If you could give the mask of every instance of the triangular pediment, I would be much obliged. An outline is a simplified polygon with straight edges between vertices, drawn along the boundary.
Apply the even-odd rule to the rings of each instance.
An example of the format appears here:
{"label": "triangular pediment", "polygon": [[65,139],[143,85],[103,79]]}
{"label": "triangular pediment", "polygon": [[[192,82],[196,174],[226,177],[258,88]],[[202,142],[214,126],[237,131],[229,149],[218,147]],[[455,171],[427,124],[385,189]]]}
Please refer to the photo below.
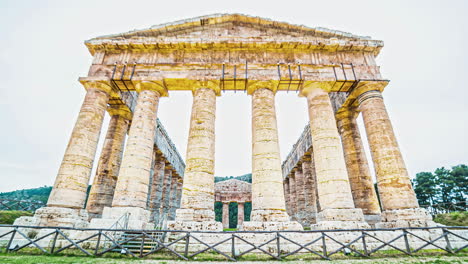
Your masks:
{"label": "triangular pediment", "polygon": [[307,39],[326,39],[361,40],[370,40],[370,37],[359,36],[344,32],[322,28],[314,28],[282,22],[275,21],[268,19],[238,14],[216,14],[207,16],[199,17],[153,26],[147,29],[135,30],[129,32],[97,37],[87,41],[87,43],[109,41],[127,41],[143,39],[151,39],[155,41],[185,42],[228,41],[234,39],[239,42],[252,41],[303,41]]}

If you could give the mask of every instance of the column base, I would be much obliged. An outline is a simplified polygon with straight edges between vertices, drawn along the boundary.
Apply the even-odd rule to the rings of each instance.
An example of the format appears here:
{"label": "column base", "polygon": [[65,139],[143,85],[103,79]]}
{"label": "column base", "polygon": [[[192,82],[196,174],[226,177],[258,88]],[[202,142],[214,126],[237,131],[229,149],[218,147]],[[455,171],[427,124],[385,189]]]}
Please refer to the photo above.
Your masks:
{"label": "column base", "polygon": [[[137,207],[104,207],[102,218],[95,218],[91,220],[89,227],[92,228],[108,228],[113,227],[121,229],[153,229],[155,223],[150,223],[150,219],[151,211]],[[128,213],[128,219],[125,219],[123,216]],[[117,227],[113,224],[117,223],[117,221],[119,226]]]}
{"label": "column base", "polygon": [[316,230],[346,229],[369,229],[370,225],[366,222],[363,214],[362,209],[356,208],[351,208],[347,209],[325,209],[317,214],[317,224],[311,225],[311,229]]}
{"label": "column base", "polygon": [[434,221],[433,223],[432,217],[426,209],[422,208],[409,208],[407,209],[387,210],[382,212],[382,222],[376,224],[376,228],[389,228],[412,227],[425,227],[438,226]]}
{"label": "column base", "polygon": [[214,212],[213,210],[198,210],[183,208],[176,209],[175,221],[168,221],[167,225],[169,230],[184,230],[207,231],[222,231],[223,227],[221,222],[216,222]]}
{"label": "column base", "polygon": [[302,226],[299,222],[293,221],[273,222],[269,221],[267,222],[251,221],[245,221],[239,230],[242,231],[272,231],[293,230],[301,230],[302,232],[303,228]]}
{"label": "column base", "polygon": [[375,227],[376,224],[382,221],[380,220],[382,219],[380,214],[374,215],[366,215],[365,213],[364,218],[365,220],[371,227]]}
{"label": "column base", "polygon": [[[256,209],[258,210],[252,210],[250,218],[251,222],[289,222],[290,220],[289,215],[283,210],[271,210],[273,209],[262,210]],[[294,220],[294,215],[293,218]]]}
{"label": "column base", "polygon": [[176,209],[175,216],[175,221],[200,222],[208,221],[209,222],[215,221],[215,214],[213,210],[206,209],[204,210],[197,210],[185,208],[178,208],[180,209]]}
{"label": "column base", "polygon": [[61,227],[86,228],[89,224],[87,211],[84,209],[77,209],[58,207],[43,207],[36,210],[34,216],[22,217],[15,220],[14,225],[48,226]]}
{"label": "column base", "polygon": [[302,212],[298,212],[293,219],[294,220],[298,221],[302,226],[309,226],[316,223],[316,213],[304,211],[300,211]]}

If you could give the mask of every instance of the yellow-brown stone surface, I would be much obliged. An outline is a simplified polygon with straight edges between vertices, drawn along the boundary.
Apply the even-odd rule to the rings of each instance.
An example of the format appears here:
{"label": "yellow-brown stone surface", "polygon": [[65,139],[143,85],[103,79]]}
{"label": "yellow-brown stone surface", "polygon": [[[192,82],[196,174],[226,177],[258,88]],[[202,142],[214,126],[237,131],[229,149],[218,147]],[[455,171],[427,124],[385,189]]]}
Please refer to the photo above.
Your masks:
{"label": "yellow-brown stone surface", "polygon": [[104,116],[109,98],[110,87],[103,84],[94,84],[88,83],[87,92],[66,150],[50,196],[47,205],[51,207],[60,207],[81,209],[84,205],[91,172],[103,121]]}
{"label": "yellow-brown stone surface", "polygon": [[[207,88],[199,88],[194,91],[192,110],[188,143],[187,147],[186,164],[182,193],[181,208],[177,212],[176,220],[187,221],[214,221],[214,173],[215,165],[214,161],[215,155],[215,128],[216,106],[216,95],[214,90]],[[184,214],[179,216],[179,212],[189,212]]]}
{"label": "yellow-brown stone surface", "polygon": [[265,88],[261,88],[254,91],[252,95],[252,195],[252,206],[251,221],[288,221],[288,217],[286,212],[283,185],[280,155],[279,150],[277,124],[275,106],[275,94],[272,90]]}
{"label": "yellow-brown stone surface", "polygon": [[114,196],[112,207],[138,207],[146,210],[147,203],[149,179],[153,155],[154,141],[154,137],[156,126],[156,115],[159,102],[160,93],[156,90],[140,90],[129,134],[121,166]]}
{"label": "yellow-brown stone surface", "polygon": [[340,139],[337,128],[334,114],[328,94],[319,87],[308,92],[307,96],[312,140],[318,194],[321,209],[337,209],[354,208],[353,200]]}
{"label": "yellow-brown stone surface", "polygon": [[382,97],[380,91],[370,91],[361,95],[358,99],[360,103],[359,109],[362,113],[368,139],[377,179],[378,188],[383,209],[384,210],[415,208],[419,207],[405,164],[396,139],[392,125],[390,120]]}
{"label": "yellow-brown stone surface", "polygon": [[306,221],[310,221],[310,224],[315,223],[315,221],[317,210],[317,196],[316,183],[315,166],[312,159],[311,154],[304,156],[302,163],[302,169],[304,176],[305,203]]}
{"label": "yellow-brown stone surface", "polygon": [[337,115],[337,125],[341,136],[345,160],[350,183],[356,209],[357,208],[361,208],[364,214],[371,215],[375,215],[380,214],[380,208],[369,167],[365,153],[364,148],[358,126],[356,122],[357,113],[352,109],[347,109]]}
{"label": "yellow-brown stone surface", "polygon": [[119,114],[111,115],[111,118],[107,132],[104,144],[99,161],[96,173],[88,199],[86,208],[90,216],[100,216],[105,206],[111,206],[118,175],[122,158],[125,139],[130,122],[127,117]]}
{"label": "yellow-brown stone surface", "polygon": [[161,205],[163,189],[163,182],[165,174],[164,175],[165,161],[161,154],[156,154],[154,163],[153,176],[153,180],[151,189],[150,198],[149,208],[152,215],[153,220],[157,213],[158,215]]}

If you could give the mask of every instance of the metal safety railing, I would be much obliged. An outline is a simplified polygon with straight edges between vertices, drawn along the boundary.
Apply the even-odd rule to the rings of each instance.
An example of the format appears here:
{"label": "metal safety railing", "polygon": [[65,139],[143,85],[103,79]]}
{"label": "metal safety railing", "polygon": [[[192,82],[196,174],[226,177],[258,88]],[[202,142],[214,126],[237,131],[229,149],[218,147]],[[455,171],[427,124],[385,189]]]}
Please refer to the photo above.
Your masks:
{"label": "metal safety railing", "polygon": [[[7,252],[19,252],[26,248],[35,248],[44,254],[58,254],[63,251],[74,248],[78,253],[93,256],[102,256],[115,251],[134,257],[145,257],[161,253],[168,257],[186,260],[191,259],[205,252],[210,252],[232,261],[238,260],[248,254],[255,254],[278,260],[282,260],[294,255],[308,254],[316,258],[328,260],[340,253],[353,257],[369,257],[379,252],[390,249],[398,253],[413,255],[425,249],[438,250],[443,253],[453,254],[466,250],[468,246],[468,227],[441,227],[419,228],[370,229],[323,230],[301,231],[235,231],[231,232],[199,231],[103,229],[0,225],[0,244],[7,245],[1,250]],[[125,232],[130,235],[120,240],[115,239],[108,235],[109,231]],[[128,246],[132,242],[141,243],[139,247],[130,250]],[[29,230],[36,230],[35,237],[28,234]],[[144,246],[149,242],[153,245],[150,247]],[[155,232],[164,235],[154,235]]]}

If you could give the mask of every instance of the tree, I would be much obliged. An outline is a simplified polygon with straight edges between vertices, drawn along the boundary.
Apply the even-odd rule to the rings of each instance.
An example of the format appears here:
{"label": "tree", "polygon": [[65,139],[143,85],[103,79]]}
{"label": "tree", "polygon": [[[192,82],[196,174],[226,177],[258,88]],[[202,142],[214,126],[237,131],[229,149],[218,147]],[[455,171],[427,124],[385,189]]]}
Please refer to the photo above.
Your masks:
{"label": "tree", "polygon": [[437,179],[433,173],[429,172],[421,172],[417,173],[415,179],[413,180],[415,192],[420,205],[425,206],[429,206],[438,203],[437,196],[438,192],[437,187]]}

